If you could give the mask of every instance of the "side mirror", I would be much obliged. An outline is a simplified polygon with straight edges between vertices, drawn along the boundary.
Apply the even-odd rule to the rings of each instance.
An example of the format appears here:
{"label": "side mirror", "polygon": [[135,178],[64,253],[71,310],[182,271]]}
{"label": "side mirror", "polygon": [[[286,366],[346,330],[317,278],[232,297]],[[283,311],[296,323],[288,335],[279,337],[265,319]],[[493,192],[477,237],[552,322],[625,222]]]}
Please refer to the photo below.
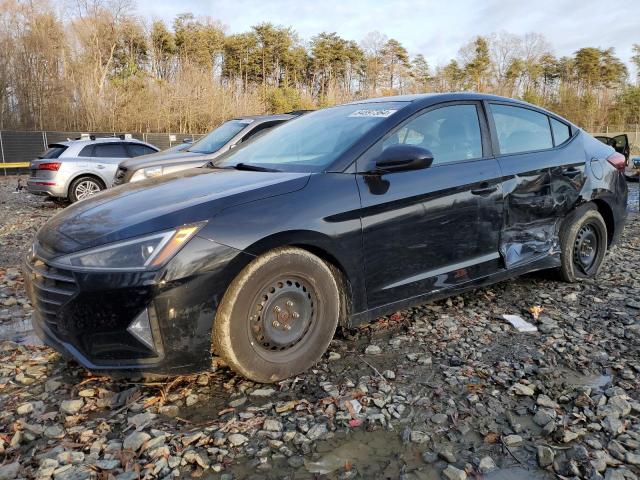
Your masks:
{"label": "side mirror", "polygon": [[433,154],[427,149],[413,145],[400,144],[393,145],[383,150],[379,157],[376,159],[375,164],[376,169],[385,172],[396,172],[422,169],[430,167],[433,161]]}

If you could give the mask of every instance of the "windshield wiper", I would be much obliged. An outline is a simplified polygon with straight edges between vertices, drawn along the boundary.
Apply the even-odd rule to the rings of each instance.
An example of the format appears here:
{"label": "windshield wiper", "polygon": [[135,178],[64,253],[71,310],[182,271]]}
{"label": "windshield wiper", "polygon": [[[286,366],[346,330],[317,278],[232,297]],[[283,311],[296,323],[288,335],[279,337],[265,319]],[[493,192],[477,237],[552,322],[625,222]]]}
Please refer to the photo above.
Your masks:
{"label": "windshield wiper", "polygon": [[237,170],[253,171],[266,172],[279,172],[280,170],[264,167],[257,165],[249,164],[241,162],[231,167],[236,169]]}

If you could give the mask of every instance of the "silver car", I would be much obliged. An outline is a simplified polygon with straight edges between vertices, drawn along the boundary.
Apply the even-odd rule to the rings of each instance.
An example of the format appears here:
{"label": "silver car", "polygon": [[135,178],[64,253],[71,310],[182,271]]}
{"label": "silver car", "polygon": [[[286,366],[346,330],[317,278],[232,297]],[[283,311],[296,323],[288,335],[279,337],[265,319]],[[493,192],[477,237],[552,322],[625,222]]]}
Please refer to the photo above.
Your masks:
{"label": "silver car", "polygon": [[47,150],[36,159],[30,162],[30,174],[27,184],[27,188],[31,193],[64,199],[68,199],[71,203],[84,199],[112,186],[115,174],[119,163],[126,159],[160,151],[153,145],[131,138],[122,137],[90,138],[60,142],[49,145]]}
{"label": "silver car", "polygon": [[220,156],[224,153],[255,136],[266,132],[273,128],[306,112],[302,110],[285,114],[277,114],[239,117],[225,122],[196,142],[179,151],[169,150],[155,154],[122,162],[119,166],[115,179],[115,185],[142,180],[204,165]]}

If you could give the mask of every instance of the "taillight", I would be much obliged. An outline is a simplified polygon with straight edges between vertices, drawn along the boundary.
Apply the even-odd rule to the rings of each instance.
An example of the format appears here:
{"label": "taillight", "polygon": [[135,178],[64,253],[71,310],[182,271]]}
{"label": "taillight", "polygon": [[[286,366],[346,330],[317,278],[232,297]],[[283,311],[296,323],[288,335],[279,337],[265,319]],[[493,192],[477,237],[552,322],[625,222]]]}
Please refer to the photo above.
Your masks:
{"label": "taillight", "polygon": [[624,173],[626,165],[626,160],[625,156],[617,152],[615,152],[608,157],[607,156],[607,161],[618,170]]}
{"label": "taillight", "polygon": [[46,162],[38,165],[38,170],[58,171],[62,163],[58,162]]}

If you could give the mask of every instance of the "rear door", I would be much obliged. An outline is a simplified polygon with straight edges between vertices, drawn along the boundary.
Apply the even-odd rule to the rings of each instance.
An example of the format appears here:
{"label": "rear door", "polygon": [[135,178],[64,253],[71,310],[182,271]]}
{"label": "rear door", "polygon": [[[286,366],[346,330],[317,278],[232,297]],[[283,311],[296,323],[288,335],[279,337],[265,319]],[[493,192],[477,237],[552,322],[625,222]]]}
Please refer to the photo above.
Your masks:
{"label": "rear door", "polygon": [[109,142],[107,143],[101,143],[94,145],[93,157],[100,163],[116,163],[130,157],[125,147],[124,142]]}
{"label": "rear door", "polygon": [[[437,105],[419,113],[388,134],[358,160],[357,181],[361,199],[367,297],[369,309],[465,283],[501,268],[498,251],[500,227],[502,223],[502,195],[498,163],[492,156],[484,112],[481,104],[474,102],[453,102]],[[429,149],[434,155],[433,166],[421,170],[386,173],[372,173],[373,162],[383,149],[399,143],[412,144]]]}
{"label": "rear door", "polygon": [[88,167],[89,162],[93,161],[93,155],[95,144],[91,144],[83,147],[79,152],[75,161],[75,166],[78,168],[84,168]]}
{"label": "rear door", "polygon": [[577,133],[567,124],[535,109],[509,103],[487,102],[495,152],[503,175],[503,186],[505,211],[503,228],[500,237],[500,252],[507,268],[515,268],[551,255],[559,259],[558,230],[560,221],[575,204],[585,180],[585,151],[575,140]]}
{"label": "rear door", "polygon": [[94,145],[93,158],[96,171],[102,178],[106,186],[110,187],[113,183],[117,169],[119,163],[129,157],[125,142],[107,142]]}

